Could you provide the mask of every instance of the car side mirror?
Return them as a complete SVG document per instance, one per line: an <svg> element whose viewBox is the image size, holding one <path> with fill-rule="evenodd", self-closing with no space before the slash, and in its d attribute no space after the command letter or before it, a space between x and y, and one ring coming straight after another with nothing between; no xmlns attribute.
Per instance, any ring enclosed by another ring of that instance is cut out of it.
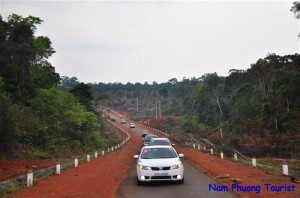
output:
<svg viewBox="0 0 300 198"><path fill-rule="evenodd" d="M144 143L144 146L148 146L148 143Z"/></svg>
<svg viewBox="0 0 300 198"><path fill-rule="evenodd" d="M184 156L184 154L179 154L179 156L178 154L179 158L183 158Z"/></svg>
<svg viewBox="0 0 300 198"><path fill-rule="evenodd" d="M175 146L174 142L173 144L172 142L172 146Z"/></svg>
<svg viewBox="0 0 300 198"><path fill-rule="evenodd" d="M138 155L134 155L134 159L138 159L140 157Z"/></svg>

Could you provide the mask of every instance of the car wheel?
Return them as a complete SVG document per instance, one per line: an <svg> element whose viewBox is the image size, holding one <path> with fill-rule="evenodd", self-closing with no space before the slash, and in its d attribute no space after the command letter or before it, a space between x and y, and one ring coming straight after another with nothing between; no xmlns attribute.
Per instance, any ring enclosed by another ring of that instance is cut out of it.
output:
<svg viewBox="0 0 300 198"><path fill-rule="evenodd" d="M143 182L137 179L137 185L141 186L143 183Z"/></svg>
<svg viewBox="0 0 300 198"><path fill-rule="evenodd" d="M180 184L183 184L184 182L184 177L181 181L180 179L178 183Z"/></svg>

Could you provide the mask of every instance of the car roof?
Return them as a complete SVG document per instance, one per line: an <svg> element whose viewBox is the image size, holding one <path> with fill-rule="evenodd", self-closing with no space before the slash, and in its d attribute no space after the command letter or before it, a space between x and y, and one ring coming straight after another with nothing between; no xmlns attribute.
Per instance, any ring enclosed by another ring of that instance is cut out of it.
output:
<svg viewBox="0 0 300 198"><path fill-rule="evenodd" d="M157 135L150 133L148 133L146 137L154 136L159 137Z"/></svg>
<svg viewBox="0 0 300 198"><path fill-rule="evenodd" d="M151 141L158 140L160 140L171 141L167 138L152 138Z"/></svg>
<svg viewBox="0 0 300 198"><path fill-rule="evenodd" d="M144 146L144 148L174 148L172 146L166 145L155 145L151 146Z"/></svg>

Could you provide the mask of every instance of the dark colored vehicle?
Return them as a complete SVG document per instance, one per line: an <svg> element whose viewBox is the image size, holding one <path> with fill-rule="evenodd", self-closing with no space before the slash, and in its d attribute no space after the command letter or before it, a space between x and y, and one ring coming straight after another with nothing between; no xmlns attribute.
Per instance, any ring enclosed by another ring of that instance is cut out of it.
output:
<svg viewBox="0 0 300 198"><path fill-rule="evenodd" d="M148 146L161 145L172 146L172 145L169 139L167 138L152 138L151 141L150 141Z"/></svg>
<svg viewBox="0 0 300 198"><path fill-rule="evenodd" d="M140 136L144 137L149 134L149 131L145 130L143 130L142 133L142 135Z"/></svg>
<svg viewBox="0 0 300 198"><path fill-rule="evenodd" d="M144 144L145 146L149 144L152 138L158 138L158 136L153 134L149 134L145 136L144 140Z"/></svg>

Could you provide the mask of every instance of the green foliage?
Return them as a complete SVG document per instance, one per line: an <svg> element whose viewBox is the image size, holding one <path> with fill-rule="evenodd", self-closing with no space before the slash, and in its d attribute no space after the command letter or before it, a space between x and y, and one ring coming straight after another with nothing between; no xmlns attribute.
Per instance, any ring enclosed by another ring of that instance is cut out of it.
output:
<svg viewBox="0 0 300 198"><path fill-rule="evenodd" d="M82 83L77 83L70 91L70 93L74 94L86 108L86 109L91 111L92 109L92 105L91 101L93 100L93 97L90 91L90 87L86 84Z"/></svg>
<svg viewBox="0 0 300 198"><path fill-rule="evenodd" d="M296 18L299 19L300 19L300 2L299 1L295 1L294 3L293 1L293 6L290 11L294 13Z"/></svg>
<svg viewBox="0 0 300 198"><path fill-rule="evenodd" d="M15 107L11 101L5 94L0 92L0 142L1 142L0 146L0 150L4 155L11 156L12 153L14 149L14 146L13 146L16 142L16 124Z"/></svg>
<svg viewBox="0 0 300 198"><path fill-rule="evenodd" d="M36 26L43 21L39 18L31 16L25 17L13 14L5 22L0 15L0 124L0 156L5 158L28 155L37 158L48 158L52 155L57 155L62 152L71 151L81 152L84 150L91 150L103 148L120 139L118 135L103 133L106 129L103 123L92 110L91 100L92 96L89 90L89 86L78 82L76 78L72 78L62 77L60 88L73 93L63 92L57 88L60 78L59 74L56 73L54 67L46 60L55 52L52 46L51 40L45 36L35 36Z"/></svg>
<svg viewBox="0 0 300 198"><path fill-rule="evenodd" d="M68 92L75 87L75 84L76 86L79 82L77 78L76 77L72 77L70 78L66 76L62 76L60 80L60 84L59 86L60 90L65 91L63 92Z"/></svg>
<svg viewBox="0 0 300 198"><path fill-rule="evenodd" d="M176 131L179 131L181 133L193 133L197 131L198 129L199 122L197 116L185 116L183 120L182 120L178 123Z"/></svg>
<svg viewBox="0 0 300 198"><path fill-rule="evenodd" d="M24 17L14 14L9 16L7 21L4 21L0 16L0 66L1 64L0 72L0 76L3 77L5 86L4 87L6 92L10 94L15 101L20 101L25 103L30 99L34 97L36 87L37 88L49 88L58 84L59 80L59 76L51 65L47 60L54 52L49 38L41 36L37 37L34 35L37 27L42 21L41 19L32 16Z"/></svg>

